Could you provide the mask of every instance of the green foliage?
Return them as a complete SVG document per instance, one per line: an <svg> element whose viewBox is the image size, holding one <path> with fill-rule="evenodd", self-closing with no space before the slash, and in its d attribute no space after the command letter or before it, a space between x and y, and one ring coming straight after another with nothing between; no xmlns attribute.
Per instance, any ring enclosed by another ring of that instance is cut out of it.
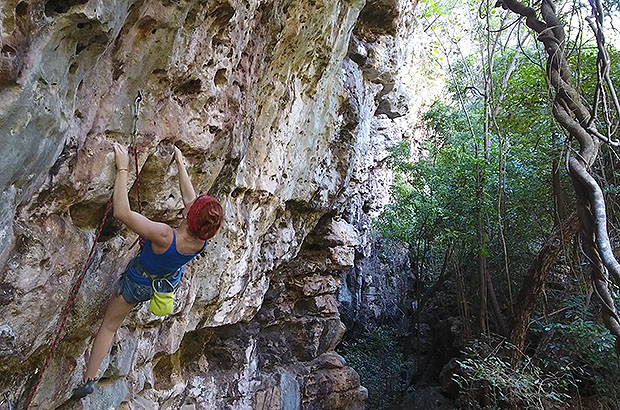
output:
<svg viewBox="0 0 620 410"><path fill-rule="evenodd" d="M408 148L403 142L394 149L391 163L396 174L393 190L393 202L374 225L380 234L408 242L416 252L412 256L419 261L420 267L434 265L433 255L441 258L446 244L451 241L459 243L467 254L465 259L473 260L479 252L490 258L495 271L501 271L504 265L503 252L497 217L499 211L508 223L504 228L511 265L524 269L553 223L552 211L549 151L552 146L550 133L542 134L546 143L540 143L541 134L532 132L509 146L500 147L494 141L489 148L489 160L485 160L481 153L482 117L485 111L479 106L468 113L469 121L460 108L436 101L424 117L425 122L433 132L434 138L426 143L427 157L415 163L408 161ZM487 215L488 236L481 248L477 242L477 216L482 210ZM481 198L477 192L477 178L480 173L486 176ZM505 186L498 203L498 188L500 180ZM503 174L499 173L500 154L503 162ZM475 134L471 136L470 121Z"/></svg>
<svg viewBox="0 0 620 410"><path fill-rule="evenodd" d="M620 0L603 0L602 3L603 8L606 14L608 14L608 17L614 19L612 18L617 18L617 13L615 16L614 13L620 12Z"/></svg>
<svg viewBox="0 0 620 410"><path fill-rule="evenodd" d="M422 16L424 17L443 16L448 15L458 6L459 0L424 0L423 3L423 12Z"/></svg>
<svg viewBox="0 0 620 410"><path fill-rule="evenodd" d="M369 393L367 404L367 409L386 409L390 403L399 403L406 387L402 375L406 367L396 331L388 327L380 327L375 330L364 334L356 340L343 342L339 348L339 352L345 359L348 365L354 368L360 376L361 384L367 388Z"/></svg>
<svg viewBox="0 0 620 410"><path fill-rule="evenodd" d="M444 30L436 36L437 53L449 60L450 96L434 103L423 118L432 138L423 145L427 155L415 164L409 160L409 148L404 142L395 147L390 162L395 172L395 181L392 190L393 202L375 223L375 229L384 236L407 242L414 270L424 280L437 274L448 244L455 244L470 297L476 280L474 265L478 255L486 256L499 301L508 301L508 284L514 290L555 223L552 184L552 162L562 160L568 148L565 133L554 121L549 108L552 94L546 81L544 49L533 45L535 37L531 37L517 50L513 40L499 39L493 56L483 55L491 49L484 41L493 36L481 23L469 32L478 50L467 57L453 51L461 39L445 30L455 3L428 0L424 10L425 24L432 30ZM500 355L475 345L461 363L464 372L460 382L470 395L470 405L474 407L482 389L490 388L492 405L502 407L509 401L525 408L564 408L568 393L587 391L590 382L598 394L612 407L619 404L620 371L613 349L614 340L591 312L579 289L572 289L561 296L569 308L561 321L533 327L542 344L550 343L540 362L531 361L514 368ZM583 95L585 104L590 106L596 83L596 48L573 38L566 41L573 83ZM611 181L604 190L608 196L620 193L620 176L611 169L600 179ZM566 194L572 192L567 174L560 165L560 184ZM509 27L509 22L495 13L484 24ZM603 104L598 105L597 126L604 130ZM620 78L620 65L611 64L611 79ZM608 11L618 10L618 0L603 2ZM605 174L606 151L604 147L602 159L595 166ZM575 208L572 197L562 197L569 211ZM611 61L617 61L620 56L616 50L610 50ZM486 228L481 241L477 234L481 224ZM567 255L564 264L580 263ZM510 270L511 284L505 276L506 267ZM610 225L616 223L612 207ZM490 143L483 153L483 141ZM483 77L490 72L490 82Z"/></svg>
<svg viewBox="0 0 620 410"><path fill-rule="evenodd" d="M511 404L517 408L538 409L543 410L568 408L565 402L569 397L569 390L575 386L569 366L564 366L561 371L553 373L546 372L531 361L521 364L515 368L500 353L503 349L510 348L507 344L501 343L491 348L487 343L477 340L465 349L463 359L457 361L461 369L453 377L462 389L462 394L460 398L464 403L466 408L482 408L479 404L481 395L485 395L491 408L506 408Z"/></svg>
<svg viewBox="0 0 620 410"><path fill-rule="evenodd" d="M547 324L535 323L531 330L536 334L554 334L545 347L546 354L542 357L543 364L551 373L569 366L578 384L585 386L592 383L590 390L594 390L600 400L606 403L613 408L620 403L620 367L614 349L614 338L605 327L587 318L596 316L586 306L584 298L574 296L566 300L567 309L565 316L566 322L552 322ZM585 395L594 393L586 391Z"/></svg>

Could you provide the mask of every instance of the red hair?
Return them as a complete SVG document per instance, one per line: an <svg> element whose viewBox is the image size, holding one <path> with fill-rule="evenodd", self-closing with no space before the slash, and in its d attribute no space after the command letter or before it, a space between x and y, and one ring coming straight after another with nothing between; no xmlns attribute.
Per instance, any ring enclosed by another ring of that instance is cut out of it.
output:
<svg viewBox="0 0 620 410"><path fill-rule="evenodd" d="M197 197L189 210L187 218L188 226L191 233L203 240L206 240L212 238L223 223L224 215L222 207L216 199L210 196L202 195Z"/></svg>

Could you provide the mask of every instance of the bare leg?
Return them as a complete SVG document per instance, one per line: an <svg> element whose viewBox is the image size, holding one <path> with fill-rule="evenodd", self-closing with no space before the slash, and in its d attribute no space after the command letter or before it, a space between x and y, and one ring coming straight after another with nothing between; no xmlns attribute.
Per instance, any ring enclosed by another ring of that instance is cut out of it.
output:
<svg viewBox="0 0 620 410"><path fill-rule="evenodd" d="M85 380L90 379L94 379L97 375L100 366L109 349L114 335L117 330L126 316L132 309L135 306L127 303L122 296L116 295L111 300L106 310L103 322L94 341L89 360L85 377Z"/></svg>

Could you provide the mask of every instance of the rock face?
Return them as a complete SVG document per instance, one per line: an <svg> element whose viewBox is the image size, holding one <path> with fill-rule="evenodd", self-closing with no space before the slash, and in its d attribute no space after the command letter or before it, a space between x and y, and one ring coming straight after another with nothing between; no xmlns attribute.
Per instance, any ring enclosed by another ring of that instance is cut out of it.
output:
<svg viewBox="0 0 620 410"><path fill-rule="evenodd" d="M128 248L136 237L116 221L107 224L68 321L64 336L40 384L31 408L214 409L362 409L366 393L357 376L333 350L345 331L338 314L339 271L352 269L355 253L366 246L363 232L387 200L390 174L385 162L389 148L401 137L394 119L407 112L407 96L397 74L404 64L415 1L258 1L11 0L0 2L0 133L3 142L0 171L0 395L24 406L59 324L67 298L87 256L112 189L114 173L112 142L131 143L132 106L139 89L145 93L136 136L141 200L146 216L172 224L178 223L181 201L172 154L172 143L184 151L196 190L219 197L226 214L225 226L208 247L208 256L187 266L172 316L162 319L150 315L145 306L132 311L117 334L94 395L79 403L66 403L72 387L82 377L86 356L117 278L136 251ZM138 184L132 184L132 197L136 197Z"/></svg>
<svg viewBox="0 0 620 410"><path fill-rule="evenodd" d="M339 277L342 285L339 289L338 295L341 317L347 328L350 336L354 337L365 331L372 330L382 324L388 323L394 327L399 326L406 331L413 310L415 296L412 291L415 281L409 263L407 247L403 244L395 240L381 239L369 235L369 246L361 252L357 253L353 268L342 272Z"/></svg>

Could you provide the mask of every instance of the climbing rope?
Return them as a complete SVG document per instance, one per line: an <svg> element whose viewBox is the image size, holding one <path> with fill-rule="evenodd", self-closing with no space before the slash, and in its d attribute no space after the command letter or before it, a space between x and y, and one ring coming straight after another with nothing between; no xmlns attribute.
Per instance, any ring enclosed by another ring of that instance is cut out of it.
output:
<svg viewBox="0 0 620 410"><path fill-rule="evenodd" d="M40 371L36 382L24 409L28 410L40 383L44 373L48 366L50 360L53 354L56 349L68 317L73 308L74 303L85 275L88 269L103 228L112 207L113 198L111 197L107 204L104 215L99 227L89 254L76 283L73 288L69 301L66 306L63 319L44 363Z"/></svg>
<svg viewBox="0 0 620 410"><path fill-rule="evenodd" d="M97 244L100 238L103 229L113 205L113 196L111 196L108 202L102 219L99 226L92 246L86 261L78 278L73 288L68 302L65 308L65 313L59 328L53 341L45 361L42 367L26 404L23 410L28 410L34 397L51 358L57 347L63 330L69 315L73 308L77 294L81 286L86 273L90 265ZM138 95L134 101L133 127L132 136L132 144L130 149L133 154L136 168L137 197L138 201L138 209L141 214L142 209L140 193L138 155L136 146L137 132L137 125L140 105L143 95L140 89ZM130 248L133 248L136 242L140 241L142 249L143 245L143 238L138 238Z"/></svg>

